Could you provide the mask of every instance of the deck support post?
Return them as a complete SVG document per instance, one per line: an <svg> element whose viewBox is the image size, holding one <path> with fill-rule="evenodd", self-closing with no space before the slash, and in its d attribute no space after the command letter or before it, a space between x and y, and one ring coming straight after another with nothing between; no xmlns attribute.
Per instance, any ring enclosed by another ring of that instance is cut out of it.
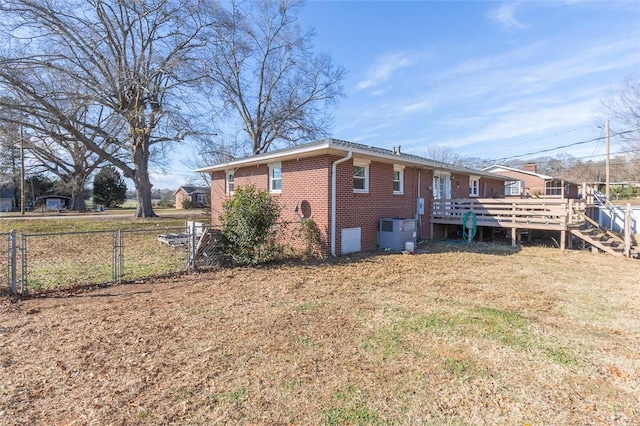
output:
<svg viewBox="0 0 640 426"><path fill-rule="evenodd" d="M630 254L631 246L631 213L632 211L630 203L627 203L626 206L624 218L624 257L630 257L631 253Z"/></svg>
<svg viewBox="0 0 640 426"><path fill-rule="evenodd" d="M566 230L561 230L560 243L560 248L562 252L564 252L566 248L566 241L567 237L566 234Z"/></svg>
<svg viewBox="0 0 640 426"><path fill-rule="evenodd" d="M512 247L516 247L517 245L517 228L513 227L512 229L511 227L511 239Z"/></svg>

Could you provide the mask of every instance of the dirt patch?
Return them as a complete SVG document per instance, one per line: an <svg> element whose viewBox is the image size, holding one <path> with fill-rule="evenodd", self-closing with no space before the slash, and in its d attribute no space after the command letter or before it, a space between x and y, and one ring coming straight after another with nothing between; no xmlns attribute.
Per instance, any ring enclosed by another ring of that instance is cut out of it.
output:
<svg viewBox="0 0 640 426"><path fill-rule="evenodd" d="M520 251L479 245L470 247L433 244L421 255L382 254L344 258L332 263L277 265L256 269L240 268L105 288L90 292L14 302L4 298L0 306L0 424L17 424L355 424L478 423L523 424L631 424L639 422L640 373L640 261L544 248L525 248Z"/></svg>

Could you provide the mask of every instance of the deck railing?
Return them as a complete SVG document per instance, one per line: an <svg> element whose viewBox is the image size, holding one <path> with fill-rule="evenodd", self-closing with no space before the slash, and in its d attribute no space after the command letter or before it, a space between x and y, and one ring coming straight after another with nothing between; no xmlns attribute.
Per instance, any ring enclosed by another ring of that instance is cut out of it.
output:
<svg viewBox="0 0 640 426"><path fill-rule="evenodd" d="M536 198L511 199L505 198L470 198L468 199L447 199L433 200L431 207L431 223L438 224L462 224L462 216L469 211L473 211L477 219L477 226L484 226L552 230L566 230L569 225L577 224L578 218L574 211L580 208L579 201L567 199L551 198L540 199Z"/></svg>

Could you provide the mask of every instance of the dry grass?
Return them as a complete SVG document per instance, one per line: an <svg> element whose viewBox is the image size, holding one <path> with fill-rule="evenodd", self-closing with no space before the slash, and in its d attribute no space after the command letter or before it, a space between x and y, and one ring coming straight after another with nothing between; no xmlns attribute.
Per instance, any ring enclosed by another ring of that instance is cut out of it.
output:
<svg viewBox="0 0 640 426"><path fill-rule="evenodd" d="M529 247L516 252L508 248L484 245L464 246L433 244L422 255L370 255L325 264L279 265L256 269L225 269L210 273L109 288L66 298L35 299L0 305L0 423L5 424L556 424L640 424L640 261L580 252L561 252L556 249Z"/></svg>

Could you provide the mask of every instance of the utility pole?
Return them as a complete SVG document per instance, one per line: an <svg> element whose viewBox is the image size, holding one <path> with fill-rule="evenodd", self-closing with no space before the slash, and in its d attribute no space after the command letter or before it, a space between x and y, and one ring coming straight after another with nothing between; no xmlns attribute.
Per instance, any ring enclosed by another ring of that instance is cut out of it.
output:
<svg viewBox="0 0 640 426"><path fill-rule="evenodd" d="M605 172L605 195L607 200L610 200L610 148L609 125L609 120L606 120L605 126L606 136L606 149Z"/></svg>
<svg viewBox="0 0 640 426"><path fill-rule="evenodd" d="M24 147L24 143L23 130L21 125L20 128L20 144L21 166L21 203L20 201L21 207L21 215L25 215L25 166Z"/></svg>

